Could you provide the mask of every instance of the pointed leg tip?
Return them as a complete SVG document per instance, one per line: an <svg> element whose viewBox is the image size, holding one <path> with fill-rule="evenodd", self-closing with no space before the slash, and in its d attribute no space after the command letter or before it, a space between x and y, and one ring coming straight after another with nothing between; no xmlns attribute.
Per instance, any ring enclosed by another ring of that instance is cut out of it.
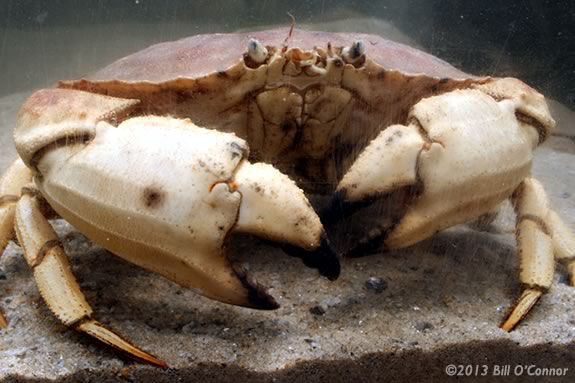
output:
<svg viewBox="0 0 575 383"><path fill-rule="evenodd" d="M511 332L515 327L518 324L513 321L510 320L510 318L508 318L503 322L501 323L499 327L503 330L507 332Z"/></svg>
<svg viewBox="0 0 575 383"><path fill-rule="evenodd" d="M163 369L167 369L171 367L163 360L157 358L150 354L147 355L149 356L145 359L142 358L141 360L146 362L150 364Z"/></svg>
<svg viewBox="0 0 575 383"><path fill-rule="evenodd" d="M527 288L522 294L515 305L512 309L510 313L502 323L500 326L500 328L508 332L512 331L519 323L530 311L537 302L542 295L543 291L537 289L531 288Z"/></svg>
<svg viewBox="0 0 575 383"><path fill-rule="evenodd" d="M78 331L83 332L116 349L125 353L136 360L163 368L167 368L169 367L166 362L140 349L105 327L100 323L95 320L89 319L80 323L75 327Z"/></svg>

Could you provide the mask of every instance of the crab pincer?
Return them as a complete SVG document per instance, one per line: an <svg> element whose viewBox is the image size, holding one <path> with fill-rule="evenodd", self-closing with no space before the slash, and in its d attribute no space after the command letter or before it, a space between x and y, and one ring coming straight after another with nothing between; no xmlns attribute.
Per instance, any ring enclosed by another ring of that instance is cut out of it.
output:
<svg viewBox="0 0 575 383"><path fill-rule="evenodd" d="M16 182L23 192L12 203L15 232L42 295L50 308L63 323L128 353L137 359L161 366L166 363L133 346L92 318L92 310L75 280L63 249L42 208L45 201L58 214L96 243L130 262L160 274L207 297L230 304L265 310L280 307L274 298L241 267L233 264L224 253L224 243L233 232L248 233L301 248L315 261L306 263L316 265L330 280L339 276L339 264L335 255L326 244L323 227L303 192L293 181L270 165L248 162L248 145L236 135L198 127L189 120L155 116L125 118L137 102L78 91L44 90L34 95L24 107L15 137L17 149L25 165L18 161L11 179L29 180L32 171L34 183ZM73 107L78 103L99 106L88 114Z"/></svg>

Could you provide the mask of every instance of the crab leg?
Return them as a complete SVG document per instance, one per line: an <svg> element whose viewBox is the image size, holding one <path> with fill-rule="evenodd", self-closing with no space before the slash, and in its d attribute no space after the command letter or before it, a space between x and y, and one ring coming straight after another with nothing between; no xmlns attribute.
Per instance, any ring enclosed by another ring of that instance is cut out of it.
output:
<svg viewBox="0 0 575 383"><path fill-rule="evenodd" d="M134 346L114 333L92 318L92 310L74 277L66 256L56 234L41 211L40 204L40 195L36 189L25 187L22 192L22 196L16 205L15 218L16 233L20 244L24 250L26 261L33 270L34 277L40 292L43 298L51 310L64 324L93 337L142 361L162 367L167 367L166 363Z"/></svg>
<svg viewBox="0 0 575 383"><path fill-rule="evenodd" d="M520 263L520 281L526 287L511 312L500 327L507 331L512 330L528 313L542 295L548 290L552 283L554 272L554 259L553 254L554 246L546 218L550 212L548 200L543 188L539 182L529 177L520 186L514 194L514 200L517 217L517 228L516 233Z"/></svg>
<svg viewBox="0 0 575 383"><path fill-rule="evenodd" d="M561 219L556 212L550 210L545 219L545 222L550 230L555 252L555 258L565 264L568 270L570 277L570 284L575 287L575 237L573 233Z"/></svg>
<svg viewBox="0 0 575 383"><path fill-rule="evenodd" d="M14 238L14 215L16 204L20 195L20 189L31 181L31 173L21 160L16 160L8 169L0 180L0 256L2 255L9 241ZM0 310L0 328L5 328L7 325L7 321Z"/></svg>
<svg viewBox="0 0 575 383"><path fill-rule="evenodd" d="M20 195L21 188L30 182L32 178L30 169L26 167L21 160L15 160L4 174L0 180L0 255L2 254L9 241L14 238L13 223L15 207Z"/></svg>

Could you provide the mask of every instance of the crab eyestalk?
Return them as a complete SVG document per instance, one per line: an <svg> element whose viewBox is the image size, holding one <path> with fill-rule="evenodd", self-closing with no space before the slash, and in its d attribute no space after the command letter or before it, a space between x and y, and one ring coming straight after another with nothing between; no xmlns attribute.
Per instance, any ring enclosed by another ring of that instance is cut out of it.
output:
<svg viewBox="0 0 575 383"><path fill-rule="evenodd" d="M363 59L365 59L365 44L361 41L355 41L352 45L348 47L344 47L342 50L342 56L345 62L349 64L354 64L359 62Z"/></svg>
<svg viewBox="0 0 575 383"><path fill-rule="evenodd" d="M268 51L262 43L255 39L251 38L248 43L247 52L245 55L245 59L249 66L259 66L265 62L268 55Z"/></svg>

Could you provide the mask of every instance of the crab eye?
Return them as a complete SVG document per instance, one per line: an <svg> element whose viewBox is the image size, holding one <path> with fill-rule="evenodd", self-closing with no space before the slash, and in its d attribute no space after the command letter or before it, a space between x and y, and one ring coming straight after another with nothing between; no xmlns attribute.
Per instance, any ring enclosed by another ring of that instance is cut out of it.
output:
<svg viewBox="0 0 575 383"><path fill-rule="evenodd" d="M349 47L344 47L342 50L342 56L345 62L351 64L359 64L364 57L365 53L365 44L361 41L356 41Z"/></svg>
<svg viewBox="0 0 575 383"><path fill-rule="evenodd" d="M261 44L257 39L251 38L248 43L247 56L251 62L258 65L264 63L268 55L268 51L263 44Z"/></svg>

